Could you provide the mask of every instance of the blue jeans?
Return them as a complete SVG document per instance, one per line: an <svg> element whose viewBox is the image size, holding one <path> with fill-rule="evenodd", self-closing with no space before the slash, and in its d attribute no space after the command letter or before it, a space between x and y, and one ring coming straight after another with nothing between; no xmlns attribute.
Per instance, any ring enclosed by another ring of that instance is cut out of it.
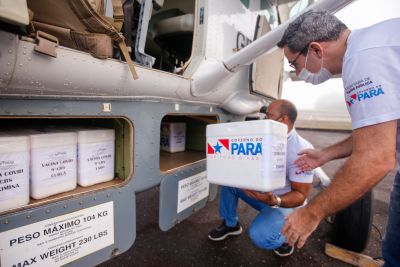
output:
<svg viewBox="0 0 400 267"><path fill-rule="evenodd" d="M238 199L241 199L255 209L259 211L259 213L250 225L249 231L249 235L253 243L260 248L270 250L280 247L285 241L285 239L281 232L285 222L285 217L294 210L291 208L272 208L266 204L247 196L244 191L236 188L228 187L221 187L220 202L220 216L224 219L227 226L232 227L236 225L238 221L237 209Z"/></svg>
<svg viewBox="0 0 400 267"><path fill-rule="evenodd" d="M384 267L395 266L400 266L400 176L399 172L397 172L391 194L387 226L385 237L382 244L382 254L385 262Z"/></svg>

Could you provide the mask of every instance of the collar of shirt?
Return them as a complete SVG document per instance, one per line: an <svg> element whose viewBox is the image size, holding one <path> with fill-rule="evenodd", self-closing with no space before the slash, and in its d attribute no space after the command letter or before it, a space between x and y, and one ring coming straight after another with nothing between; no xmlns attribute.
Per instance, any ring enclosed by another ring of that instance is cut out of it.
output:
<svg viewBox="0 0 400 267"><path fill-rule="evenodd" d="M288 140L292 138L296 133L296 131L294 127L292 129L288 134L287 138Z"/></svg>

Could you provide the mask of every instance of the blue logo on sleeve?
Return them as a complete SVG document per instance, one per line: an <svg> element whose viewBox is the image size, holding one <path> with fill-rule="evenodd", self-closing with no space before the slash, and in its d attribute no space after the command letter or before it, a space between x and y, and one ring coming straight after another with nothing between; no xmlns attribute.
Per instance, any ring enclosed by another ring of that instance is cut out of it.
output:
<svg viewBox="0 0 400 267"><path fill-rule="evenodd" d="M377 97L384 94L384 92L382 88L381 87L374 89L370 89L350 95L350 99L346 100L347 105L350 107L356 103L357 102L359 102L376 97Z"/></svg>

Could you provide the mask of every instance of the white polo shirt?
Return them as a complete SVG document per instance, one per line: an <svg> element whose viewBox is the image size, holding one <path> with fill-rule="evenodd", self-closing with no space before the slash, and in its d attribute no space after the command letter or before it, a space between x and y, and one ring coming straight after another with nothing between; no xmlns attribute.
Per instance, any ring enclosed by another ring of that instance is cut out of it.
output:
<svg viewBox="0 0 400 267"><path fill-rule="evenodd" d="M294 161L298 158L298 153L305 149L313 148L312 144L300 136L294 128L288 133L287 145L287 149L286 180L285 187L281 189L274 190L273 193L277 195L281 195L291 191L291 187L290 182L308 183L312 183L313 179L313 172L311 171L305 172L301 171L294 165Z"/></svg>
<svg viewBox="0 0 400 267"><path fill-rule="evenodd" d="M342 72L342 76L345 93L345 99L352 121L352 127L355 129L388 121L400 119L400 19L396 18L381 22L366 28L352 31L349 36L347 42L347 48L344 56ZM398 122L397 139L397 158L399 163L399 156L400 148L399 139L400 130ZM369 144L372 146L380 144Z"/></svg>

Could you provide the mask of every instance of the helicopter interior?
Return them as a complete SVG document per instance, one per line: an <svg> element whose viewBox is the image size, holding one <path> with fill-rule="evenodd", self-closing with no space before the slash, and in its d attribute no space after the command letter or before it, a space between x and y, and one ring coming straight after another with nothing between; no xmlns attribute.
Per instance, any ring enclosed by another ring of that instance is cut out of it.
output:
<svg viewBox="0 0 400 267"><path fill-rule="evenodd" d="M128 39L127 44L131 46L131 56L132 60L139 64L152 68L174 73L181 74L190 61L192 51L194 24L195 0L170 0L160 1L146 0L141 3L137 0L133 1L126 1L124 5L130 4L133 5L131 18L125 19L123 30L126 39ZM115 54L118 59L118 51Z"/></svg>

